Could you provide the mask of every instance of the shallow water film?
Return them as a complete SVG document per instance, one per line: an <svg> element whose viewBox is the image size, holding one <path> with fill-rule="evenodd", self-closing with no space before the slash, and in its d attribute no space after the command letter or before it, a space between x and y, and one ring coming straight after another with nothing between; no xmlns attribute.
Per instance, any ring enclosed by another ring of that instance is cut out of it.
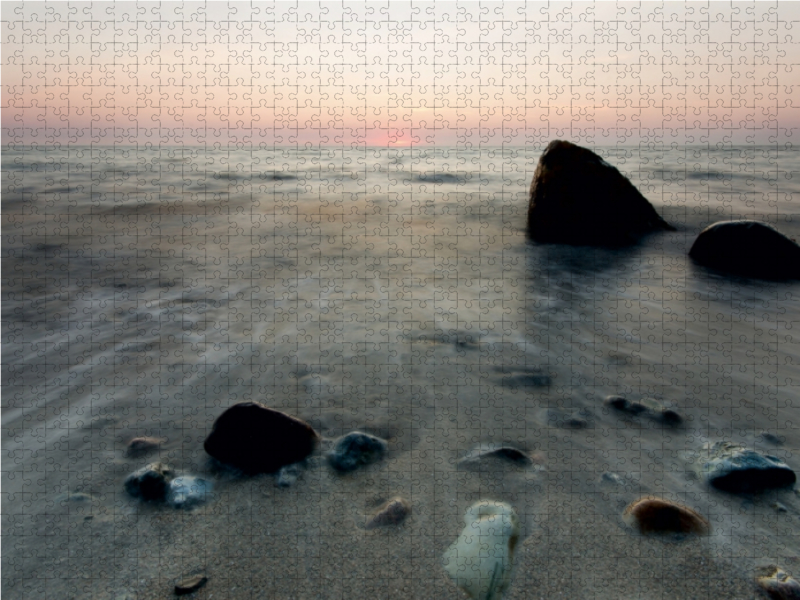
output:
<svg viewBox="0 0 800 600"><path fill-rule="evenodd" d="M460 597L441 565L442 554L460 534L466 508L486 499L509 504L519 517L521 535L507 598L525 598L528 590L610 598L657 592L679 598L690 586L702 596L749 597L755 569L771 562L798 572L800 499L790 486L742 496L713 489L696 472L703 445L723 441L740 444L797 468L800 284L733 277L695 265L686 254L698 233L713 221L758 218L797 238L798 153L751 146L726 149L622 147L594 149L631 179L676 231L657 233L621 250L535 243L526 237L527 192L542 148L312 150L88 147L58 148L5 147L2 158L3 591L11 597L165 598L180 579L207 577L197 597ZM211 460L202 447L216 418L228 407L249 400L307 421L323 438L315 454L282 474L245 475ZM648 494L682 503L709 520L708 536L638 536L621 518L627 505ZM205 501L177 511L169 502L145 502L124 492L128 474L159 460L174 477L202 477L215 489ZM389 451L345 474L330 467L328 457L337 438L358 430L385 440ZM394 497L403 511L367 527L377 509Z"/></svg>

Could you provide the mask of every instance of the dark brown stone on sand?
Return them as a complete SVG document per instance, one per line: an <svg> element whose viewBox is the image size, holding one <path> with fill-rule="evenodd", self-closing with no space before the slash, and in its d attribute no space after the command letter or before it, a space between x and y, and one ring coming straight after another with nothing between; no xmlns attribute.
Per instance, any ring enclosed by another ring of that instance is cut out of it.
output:
<svg viewBox="0 0 800 600"><path fill-rule="evenodd" d="M629 504L623 514L623 520L630 526L637 529L642 533L677 533L688 534L692 533L705 534L709 532L709 523L703 516L688 507L659 498L646 497Z"/></svg>
<svg viewBox="0 0 800 600"><path fill-rule="evenodd" d="M301 461L314 451L319 442L319 436L310 425L298 419L254 402L244 402L232 406L219 416L204 444L207 453L221 462L230 465L247 473L274 472L284 466Z"/></svg>
<svg viewBox="0 0 800 600"><path fill-rule="evenodd" d="M564 243L576 245L623 246L635 243L645 234L656 231L675 229L660 217L654 208L628 179L594 152L566 141L556 140L549 144L539 160L530 189L528 220L528 232L534 240L546 243Z"/></svg>
<svg viewBox="0 0 800 600"><path fill-rule="evenodd" d="M202 575L193 575L184 579L179 583L175 585L175 595L185 595L193 592L204 586L207 582L208 578Z"/></svg>
<svg viewBox="0 0 800 600"><path fill-rule="evenodd" d="M388 501L381 506L366 524L366 529L372 529L385 526L397 525L404 521L410 512L411 508L410 504L402 498L398 497Z"/></svg>
<svg viewBox="0 0 800 600"><path fill-rule="evenodd" d="M698 264L721 271L747 277L774 280L800 279L800 246L767 224L750 220L716 222L700 232L688 255Z"/></svg>

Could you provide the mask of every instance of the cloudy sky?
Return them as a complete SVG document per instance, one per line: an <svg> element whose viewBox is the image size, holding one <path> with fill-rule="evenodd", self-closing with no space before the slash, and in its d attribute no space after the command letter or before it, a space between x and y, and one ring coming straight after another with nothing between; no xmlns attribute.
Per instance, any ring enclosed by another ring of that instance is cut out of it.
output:
<svg viewBox="0 0 800 600"><path fill-rule="evenodd" d="M718 143L798 143L800 131L800 3L641 3L635 2L505 3L280 3L273 5L241 3L2 3L2 142L140 143L146 142L293 145L523 145L539 139L590 133L609 142Z"/></svg>

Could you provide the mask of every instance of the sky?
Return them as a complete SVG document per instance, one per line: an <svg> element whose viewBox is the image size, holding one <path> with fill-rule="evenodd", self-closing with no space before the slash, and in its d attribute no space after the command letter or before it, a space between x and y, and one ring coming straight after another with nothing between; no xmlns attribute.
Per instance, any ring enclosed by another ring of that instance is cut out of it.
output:
<svg viewBox="0 0 800 600"><path fill-rule="evenodd" d="M225 144L296 146L524 145L558 137L620 143L796 143L800 136L800 3L774 2L666 3L662 2L484 3L473 2L283 3L36 3L2 2L2 143Z"/></svg>

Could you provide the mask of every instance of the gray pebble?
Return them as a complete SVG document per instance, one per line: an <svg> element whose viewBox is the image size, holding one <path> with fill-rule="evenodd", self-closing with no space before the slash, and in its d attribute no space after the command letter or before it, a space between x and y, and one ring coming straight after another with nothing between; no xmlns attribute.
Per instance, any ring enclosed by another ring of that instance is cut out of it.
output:
<svg viewBox="0 0 800 600"><path fill-rule="evenodd" d="M148 501L152 501L163 500L167 492L168 485L174 474L172 470L169 466L162 463L151 463L128 476L124 483L125 490L132 496Z"/></svg>
<svg viewBox="0 0 800 600"><path fill-rule="evenodd" d="M167 501L173 508L186 509L191 508L208 500L211 495L212 485L209 481L193 476L183 476L173 479L169 484L167 494Z"/></svg>
<svg viewBox="0 0 800 600"><path fill-rule="evenodd" d="M328 456L328 460L332 467L341 472L349 472L361 467L381 460L388 452L388 443L380 438L366 433L356 431L348 434L337 440Z"/></svg>
<svg viewBox="0 0 800 600"><path fill-rule="evenodd" d="M533 461L526 453L511 446L493 443L487 443L479 445L467 453L463 458L458 461L458 467L462 469L482 469L488 462L501 463L521 467L526 467L532 465Z"/></svg>

